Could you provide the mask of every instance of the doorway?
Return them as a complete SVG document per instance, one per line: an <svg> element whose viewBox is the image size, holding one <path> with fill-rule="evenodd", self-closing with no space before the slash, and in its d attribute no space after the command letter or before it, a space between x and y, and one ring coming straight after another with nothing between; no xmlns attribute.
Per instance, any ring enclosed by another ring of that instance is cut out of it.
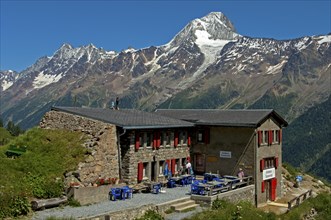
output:
<svg viewBox="0 0 331 220"><path fill-rule="evenodd" d="M151 180L153 181L157 181L157 162L155 161L154 160L151 164Z"/></svg>
<svg viewBox="0 0 331 220"><path fill-rule="evenodd" d="M198 153L196 154L195 155L195 161L194 159L195 163L194 165L196 172L196 173L200 174L205 173L205 155L203 154Z"/></svg>
<svg viewBox="0 0 331 220"><path fill-rule="evenodd" d="M276 178L272 178L274 179L270 179L265 181L266 193L266 201L275 201L276 199L277 180Z"/></svg>

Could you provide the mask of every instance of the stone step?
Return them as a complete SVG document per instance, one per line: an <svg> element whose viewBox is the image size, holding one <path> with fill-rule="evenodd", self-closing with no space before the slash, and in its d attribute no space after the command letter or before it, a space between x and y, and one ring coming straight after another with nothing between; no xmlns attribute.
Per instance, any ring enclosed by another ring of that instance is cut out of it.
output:
<svg viewBox="0 0 331 220"><path fill-rule="evenodd" d="M181 202L171 205L171 208L175 208L173 209L184 207L188 205L195 204L195 201L191 200L189 200Z"/></svg>
<svg viewBox="0 0 331 220"><path fill-rule="evenodd" d="M194 208L198 206L198 204L196 204L194 200L186 200L188 201L184 201L171 205L171 208L175 210L176 212L180 212L184 211L188 209Z"/></svg>
<svg viewBox="0 0 331 220"><path fill-rule="evenodd" d="M193 204L180 208L174 210L177 212L183 212L187 210L196 208L196 207L200 205L197 204Z"/></svg>

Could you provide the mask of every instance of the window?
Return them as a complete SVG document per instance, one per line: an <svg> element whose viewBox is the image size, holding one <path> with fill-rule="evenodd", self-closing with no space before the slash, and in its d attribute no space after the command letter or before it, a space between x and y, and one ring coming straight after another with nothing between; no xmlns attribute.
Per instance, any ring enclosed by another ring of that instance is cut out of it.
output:
<svg viewBox="0 0 331 220"><path fill-rule="evenodd" d="M274 135L274 141L273 142L279 143L279 130L275 130Z"/></svg>
<svg viewBox="0 0 331 220"><path fill-rule="evenodd" d="M198 143L202 143L206 144L206 145L210 143L210 129L209 127L206 127L198 129L197 134L197 141Z"/></svg>
<svg viewBox="0 0 331 220"><path fill-rule="evenodd" d="M180 141L181 139L180 143L185 144L187 144L187 132L185 131L181 131L180 136Z"/></svg>
<svg viewBox="0 0 331 220"><path fill-rule="evenodd" d="M275 142L275 132L273 129L271 132L270 130L271 138L271 143L270 144Z"/></svg>
<svg viewBox="0 0 331 220"><path fill-rule="evenodd" d="M143 163L143 179L149 178L148 177L148 163Z"/></svg>
<svg viewBox="0 0 331 220"><path fill-rule="evenodd" d="M166 137L165 132L161 132L161 145L163 145L164 147L165 143L165 135Z"/></svg>
<svg viewBox="0 0 331 220"><path fill-rule="evenodd" d="M136 132L135 135L135 140L134 145L135 143L135 149L138 150L139 150L139 148L143 146L144 143L143 140L144 142L143 137L144 133L140 132Z"/></svg>
<svg viewBox="0 0 331 220"><path fill-rule="evenodd" d="M203 143L204 141L204 130L200 129L199 129L197 133L197 142L199 143Z"/></svg>
<svg viewBox="0 0 331 220"><path fill-rule="evenodd" d="M149 132L147 133L146 134L146 146L148 147L152 147L153 143L153 133Z"/></svg>
<svg viewBox="0 0 331 220"><path fill-rule="evenodd" d="M275 161L274 157L270 158L265 158L264 161L264 169L274 168L275 166Z"/></svg>
<svg viewBox="0 0 331 220"><path fill-rule="evenodd" d="M160 161L159 164L159 176L163 176L164 168L165 161Z"/></svg>
<svg viewBox="0 0 331 220"><path fill-rule="evenodd" d="M263 132L263 142L261 143L265 144L268 144L269 136L269 131L267 130Z"/></svg>
<svg viewBox="0 0 331 220"><path fill-rule="evenodd" d="M171 132L167 131L166 133L165 131L165 137L166 145L169 145L170 147L171 143L171 139L172 137Z"/></svg>
<svg viewBox="0 0 331 220"><path fill-rule="evenodd" d="M143 136L142 135L144 134L141 134L139 138L140 146L141 147L142 147L144 143Z"/></svg>

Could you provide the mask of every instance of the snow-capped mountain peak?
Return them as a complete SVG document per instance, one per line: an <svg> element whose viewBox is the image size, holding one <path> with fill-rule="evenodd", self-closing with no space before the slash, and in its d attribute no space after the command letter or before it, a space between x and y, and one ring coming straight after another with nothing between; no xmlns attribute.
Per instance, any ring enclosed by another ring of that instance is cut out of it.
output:
<svg viewBox="0 0 331 220"><path fill-rule="evenodd" d="M195 42L198 37L197 35L201 35L201 31L207 32L203 35L208 35L208 39L215 40L234 40L241 36L237 34L233 25L227 17L223 13L219 12L212 12L202 18L198 18L192 21L181 30L171 41L168 45L172 47L176 47L186 42Z"/></svg>

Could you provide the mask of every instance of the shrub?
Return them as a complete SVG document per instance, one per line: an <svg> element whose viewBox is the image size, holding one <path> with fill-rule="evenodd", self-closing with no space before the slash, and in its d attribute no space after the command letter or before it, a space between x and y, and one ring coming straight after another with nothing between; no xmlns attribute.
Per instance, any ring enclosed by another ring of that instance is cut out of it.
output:
<svg viewBox="0 0 331 220"><path fill-rule="evenodd" d="M298 175L300 171L296 168L288 163L283 163L283 167L288 171L292 178L294 178Z"/></svg>
<svg viewBox="0 0 331 220"><path fill-rule="evenodd" d="M136 220L164 220L164 217L154 210L147 210L145 214L141 217L140 218L136 218Z"/></svg>
<svg viewBox="0 0 331 220"><path fill-rule="evenodd" d="M223 200L220 200L218 197L213 201L211 209L212 208L214 210L221 209L225 208L228 203L229 202L227 202Z"/></svg>
<svg viewBox="0 0 331 220"><path fill-rule="evenodd" d="M71 198L69 198L67 203L69 206L76 207L80 207L81 206L80 202L75 199Z"/></svg>

